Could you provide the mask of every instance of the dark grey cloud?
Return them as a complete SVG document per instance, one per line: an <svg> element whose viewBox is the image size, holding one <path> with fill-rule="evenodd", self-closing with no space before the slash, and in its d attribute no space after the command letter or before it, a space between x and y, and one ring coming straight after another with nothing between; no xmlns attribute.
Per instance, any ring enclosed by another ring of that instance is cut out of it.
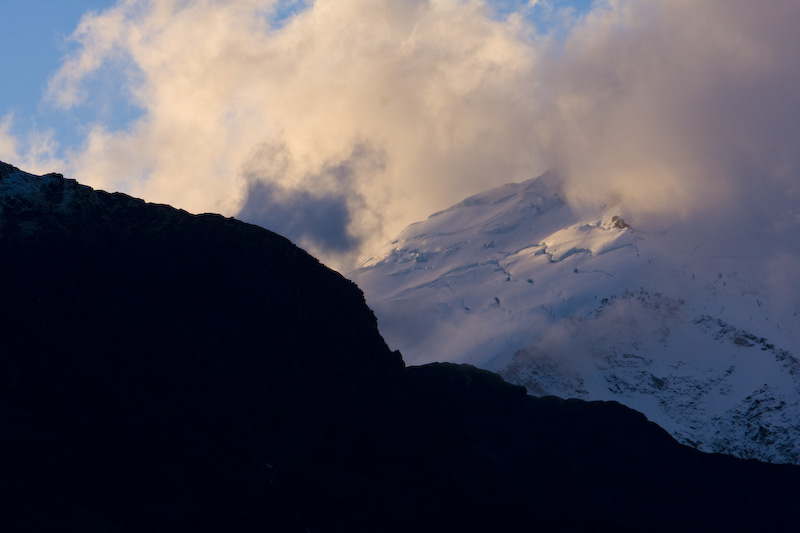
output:
<svg viewBox="0 0 800 533"><path fill-rule="evenodd" d="M376 176L386 167L384 154L365 143L357 143L347 158L325 162L317 172L298 175L295 157L284 143L264 143L252 154L243 172L247 185L245 197L237 218L267 228L288 238L313 253L337 260L352 260L351 256L358 254L367 235L377 229L364 224L362 219L357 225L355 217L368 212L366 199L355 189L359 183ZM379 223L379 217L374 216L372 226Z"/></svg>
<svg viewBox="0 0 800 533"><path fill-rule="evenodd" d="M266 181L254 181L248 185L246 199L238 216L241 220L256 224L281 234L296 242L310 242L328 253L346 253L355 249L359 246L361 240L350 232L349 227L352 221L348 208L348 199L345 195L333 194L315 195L308 191L288 190Z"/></svg>

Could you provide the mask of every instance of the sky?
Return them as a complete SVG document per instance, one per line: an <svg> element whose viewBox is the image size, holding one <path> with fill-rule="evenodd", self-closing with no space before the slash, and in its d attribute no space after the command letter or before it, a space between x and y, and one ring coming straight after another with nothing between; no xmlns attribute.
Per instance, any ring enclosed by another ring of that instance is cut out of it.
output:
<svg viewBox="0 0 800 533"><path fill-rule="evenodd" d="M0 159L34 173L57 171L95 188L118 191L195 212L218 212L256 223L287 236L333 267L346 272L409 224L481 190L555 170L564 178L567 196L573 208L618 202L625 218L691 222L714 237L742 225L762 224L785 231L786 243L795 238L800 212L800 57L790 51L800 49L800 4L794 0L595 0L118 0L2 0L4 31L0 33Z"/></svg>

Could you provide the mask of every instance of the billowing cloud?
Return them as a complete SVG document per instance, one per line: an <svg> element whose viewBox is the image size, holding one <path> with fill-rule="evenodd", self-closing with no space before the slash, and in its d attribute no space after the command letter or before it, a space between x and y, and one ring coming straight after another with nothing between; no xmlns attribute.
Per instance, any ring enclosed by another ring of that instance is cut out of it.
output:
<svg viewBox="0 0 800 533"><path fill-rule="evenodd" d="M351 201L347 201L350 225L371 224L346 230L365 246L375 246L406 223L447 205L455 197L495 184L524 178L544 169L532 150L533 118L528 80L537 55L521 35L520 23L493 20L483 2L407 0L320 0L277 27L269 14L281 6L271 1L230 2L126 1L107 11L86 16L74 36L81 47L51 80L50 99L66 107L86 102L92 79L110 69L126 75L120 94L128 94L145 113L125 130L108 130L100 123L89 132L85 146L72 154L72 174L94 186L124 190L153 201L169 202L194 211L253 212L249 192L268 190L294 191L319 198L330 194L311 182L311 176L326 176L326 165L345 160L365 142L385 155L385 162L348 185ZM289 175L265 174L270 187L253 186L254 173L246 168L253 151L266 144L282 144L294 163Z"/></svg>
<svg viewBox="0 0 800 533"><path fill-rule="evenodd" d="M482 0L318 0L312 2L181 0L124 0L109 10L85 16L73 37L79 46L50 81L49 100L66 108L100 102L111 88L97 79L119 80L112 89L144 112L124 130L95 124L82 147L69 153L70 173L91 185L118 190L192 210L237 214L289 234L340 267L380 244L407 224L487 187L529 178L551 167L561 172L573 205L617 202L626 218L640 218L715 220L714 232L732 220L797 228L800 163L800 61L792 51L800 48L800 4L793 0L772 0L769 5L743 0L599 0L585 16L558 9L558 2L518 2L520 10L500 17ZM537 16L550 16L550 33L542 35ZM297 14L279 20L289 7Z"/></svg>

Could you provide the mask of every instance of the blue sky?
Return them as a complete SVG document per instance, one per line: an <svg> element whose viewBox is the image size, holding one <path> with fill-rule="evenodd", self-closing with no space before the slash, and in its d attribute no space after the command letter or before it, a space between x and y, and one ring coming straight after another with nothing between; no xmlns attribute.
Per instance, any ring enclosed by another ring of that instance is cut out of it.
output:
<svg viewBox="0 0 800 533"><path fill-rule="evenodd" d="M45 103L43 99L48 80L58 69L61 59L71 48L68 38L76 28L83 14L92 10L101 10L112 4L107 0L2 0L2 10L5 31L0 32L0 69L4 74L4 83L0 84L0 117L13 113L15 125L14 130L22 135L30 128L54 128L72 142L78 142L75 119Z"/></svg>

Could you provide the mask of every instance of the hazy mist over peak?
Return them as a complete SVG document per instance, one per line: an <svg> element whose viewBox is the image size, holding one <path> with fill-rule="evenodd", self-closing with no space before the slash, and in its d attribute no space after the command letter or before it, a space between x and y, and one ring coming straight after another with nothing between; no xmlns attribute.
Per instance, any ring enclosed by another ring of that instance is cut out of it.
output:
<svg viewBox="0 0 800 533"><path fill-rule="evenodd" d="M798 183L800 172L800 59L790 51L800 49L800 4L792 0L764 3L718 0L612 0L595 2L587 14L568 10L560 1L504 2L445 0L318 0L314 2L124 0L103 12L86 14L72 37L76 47L51 79L46 102L68 110L122 99L142 112L123 128L97 121L86 131L85 144L57 156L50 136L15 139L9 116L0 121L0 158L34 171L60 170L94 187L117 190L194 211L218 211L258 223L291 238L335 267L346 270L408 224L474 193L505 183L531 178L550 168L559 172L573 208L618 203L620 212L640 226L663 228L680 221L715 243L738 228L774 229L795 242L800 218ZM796 251L786 245L786 262L795 263Z"/></svg>

